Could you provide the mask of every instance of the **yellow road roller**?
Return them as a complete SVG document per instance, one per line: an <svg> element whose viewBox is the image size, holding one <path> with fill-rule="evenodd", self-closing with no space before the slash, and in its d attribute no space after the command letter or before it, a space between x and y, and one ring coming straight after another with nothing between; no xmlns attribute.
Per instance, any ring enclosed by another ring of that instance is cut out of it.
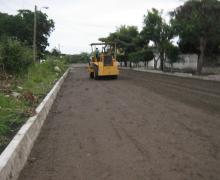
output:
<svg viewBox="0 0 220 180"><path fill-rule="evenodd" d="M91 46L92 51L88 68L88 73L89 71L90 78L98 80L99 79L102 77L108 77L113 79L117 79L119 74L118 63L116 59L116 51L117 53L116 47L116 43L92 43Z"/></svg>

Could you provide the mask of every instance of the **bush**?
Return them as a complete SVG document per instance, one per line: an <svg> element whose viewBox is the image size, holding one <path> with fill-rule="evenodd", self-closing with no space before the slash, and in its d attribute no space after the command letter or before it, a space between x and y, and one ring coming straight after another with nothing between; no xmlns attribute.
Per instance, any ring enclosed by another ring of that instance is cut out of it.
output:
<svg viewBox="0 0 220 180"><path fill-rule="evenodd" d="M179 56L180 52L179 48L175 46L172 44L168 44L166 48L166 57L168 58L168 62L171 64L175 63L176 62L180 61L180 60Z"/></svg>
<svg viewBox="0 0 220 180"><path fill-rule="evenodd" d="M27 70L27 69L33 62L31 49L28 48L23 45L20 41L11 39L12 38L6 38L0 42L0 63L2 63L4 65L5 69L6 72L11 73L21 73Z"/></svg>

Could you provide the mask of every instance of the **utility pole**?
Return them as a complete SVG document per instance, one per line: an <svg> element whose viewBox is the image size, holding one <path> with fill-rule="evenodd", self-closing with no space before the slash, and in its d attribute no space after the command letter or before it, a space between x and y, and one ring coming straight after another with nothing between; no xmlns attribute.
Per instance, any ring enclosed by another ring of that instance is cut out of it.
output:
<svg viewBox="0 0 220 180"><path fill-rule="evenodd" d="M33 59L35 63L36 61L36 54L37 50L36 43L36 34L37 28L36 30L37 26L37 7L35 4L34 18L34 26L33 41Z"/></svg>
<svg viewBox="0 0 220 180"><path fill-rule="evenodd" d="M61 52L60 49L60 44L58 44L58 48L59 52Z"/></svg>

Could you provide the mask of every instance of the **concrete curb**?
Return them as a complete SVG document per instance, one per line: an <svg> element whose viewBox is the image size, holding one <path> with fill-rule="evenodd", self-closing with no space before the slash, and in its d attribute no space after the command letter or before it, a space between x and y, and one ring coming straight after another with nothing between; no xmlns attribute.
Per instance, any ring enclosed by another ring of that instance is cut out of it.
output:
<svg viewBox="0 0 220 180"><path fill-rule="evenodd" d="M36 109L36 115L32 117L30 117L27 121L21 128L6 148L2 153L0 157L0 180L16 180L18 177L20 172L23 168L25 164L33 146L34 142L36 139L46 118L51 107L62 84L67 76L69 70L69 68L57 82L41 103Z"/></svg>
<svg viewBox="0 0 220 180"><path fill-rule="evenodd" d="M125 67L119 69L127 69L125 70L129 69L135 71L143 72L147 72L152 73L165 75L172 76L174 76L186 78L196 79L209 81L213 81L220 82L220 75L215 75L201 76L193 75L189 73L177 73L179 72L175 73L177 72L174 73L164 72L156 70L154 70L141 69L135 68L132 69L128 68L123 68Z"/></svg>

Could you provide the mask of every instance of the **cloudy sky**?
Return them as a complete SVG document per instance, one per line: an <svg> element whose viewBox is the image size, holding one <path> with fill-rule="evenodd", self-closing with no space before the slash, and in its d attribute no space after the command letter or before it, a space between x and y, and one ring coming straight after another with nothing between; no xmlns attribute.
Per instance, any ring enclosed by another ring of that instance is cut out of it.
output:
<svg viewBox="0 0 220 180"><path fill-rule="evenodd" d="M50 46L47 48L50 49L60 46L61 51L64 53L68 53L72 54L90 50L89 44L92 42L97 42L99 37L106 37L110 32L114 32L119 25L134 25L141 29L143 20L143 15L146 14L147 10L153 7L164 11L164 16L166 16L166 12L172 10L182 4L183 4L183 0L0 0L0 11L12 14L16 14L18 9L28 9L33 10L35 4L52 19L55 21L55 30L49 39ZM46 5L50 9L43 9Z"/></svg>

